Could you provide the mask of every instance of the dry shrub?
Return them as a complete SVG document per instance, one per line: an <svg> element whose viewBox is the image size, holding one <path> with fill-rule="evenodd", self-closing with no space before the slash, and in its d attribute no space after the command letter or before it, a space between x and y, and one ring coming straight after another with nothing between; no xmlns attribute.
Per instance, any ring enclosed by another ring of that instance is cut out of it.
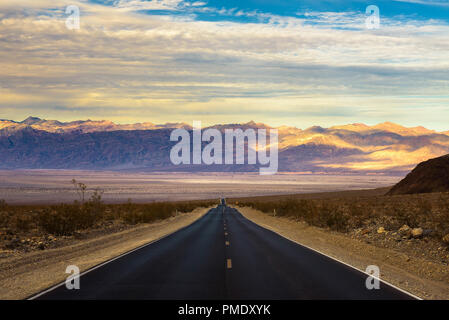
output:
<svg viewBox="0 0 449 320"><path fill-rule="evenodd" d="M114 205L110 207L116 210L116 216L120 217L123 221L129 224L148 223L168 218L172 216L177 212L182 213L190 212L199 207L208 207L217 203L213 201L196 201L173 203L175 202L158 202L146 204L135 204L128 200L128 203L121 205Z"/></svg>
<svg viewBox="0 0 449 320"><path fill-rule="evenodd" d="M165 219L179 213L189 212L199 207L208 207L219 203L215 201L156 202L147 204L134 204L130 200L126 203L122 204L104 204L102 200L102 191L97 189L92 192L88 201L84 200L86 189L85 184L77 183L76 187L80 186L80 200L70 204L48 205L41 206L37 205L7 205L4 200L0 200L0 230L1 234L15 235L32 232L36 235L48 234L59 235L71 235L78 231L100 227L113 221L130 224L149 223L158 220Z"/></svg>
<svg viewBox="0 0 449 320"><path fill-rule="evenodd" d="M442 193L438 194L428 194L393 196L360 197L348 198L314 199L298 199L293 198L277 200L264 200L258 199L239 202L239 206L248 206L271 215L275 211L278 216L286 216L304 221L311 225L320 227L329 228L336 231L345 232L371 224L378 224L383 226L388 230L396 230L405 224L411 227L421 227L425 229L430 229L435 237L440 238L449 232L449 193Z"/></svg>
<svg viewBox="0 0 449 320"><path fill-rule="evenodd" d="M20 214L22 215L15 215L11 218L11 222L13 226L13 228L22 232L28 232L34 225L34 220L32 216L33 215Z"/></svg>
<svg viewBox="0 0 449 320"><path fill-rule="evenodd" d="M339 231L346 231L348 227L349 216L338 206L332 203L326 202L316 203L315 200L294 199L292 198L279 201L253 202L244 202L239 204L242 206L248 206L266 213L274 213L276 210L276 215L290 217L307 222L308 224L321 227L327 227Z"/></svg>
<svg viewBox="0 0 449 320"><path fill-rule="evenodd" d="M74 204L62 204L48 207L41 211L38 216L39 225L45 232L57 235L71 235L76 231L91 228L104 219L105 206L101 199L101 193L97 190L95 190L90 199L86 202L80 203L76 201Z"/></svg>
<svg viewBox="0 0 449 320"><path fill-rule="evenodd" d="M79 205L75 205L61 204L62 205L52 206L43 210L39 215L38 222L39 220L39 226L48 233L58 235L67 235L71 234L76 231L78 226L77 222L80 217L81 219L81 209Z"/></svg>
<svg viewBox="0 0 449 320"><path fill-rule="evenodd" d="M318 221L315 225L322 227L327 227L333 230L342 232L346 232L348 229L349 216L343 211L344 207L339 206L335 204L327 202L324 202L320 208L318 217L319 217Z"/></svg>

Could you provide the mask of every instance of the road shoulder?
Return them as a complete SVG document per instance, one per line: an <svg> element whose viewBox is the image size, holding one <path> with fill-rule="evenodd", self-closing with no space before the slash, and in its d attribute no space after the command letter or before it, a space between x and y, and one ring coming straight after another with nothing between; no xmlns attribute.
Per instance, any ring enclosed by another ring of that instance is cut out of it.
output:
<svg viewBox="0 0 449 320"><path fill-rule="evenodd" d="M365 270L368 265L376 265L380 267L382 279L404 290L424 299L449 299L449 271L446 265L435 263L419 257L411 257L392 249L382 248L349 237L344 234L314 227L302 222L282 217L274 217L251 208L243 207L236 207L246 218L263 227L279 234L287 238L325 254L350 265L360 270Z"/></svg>

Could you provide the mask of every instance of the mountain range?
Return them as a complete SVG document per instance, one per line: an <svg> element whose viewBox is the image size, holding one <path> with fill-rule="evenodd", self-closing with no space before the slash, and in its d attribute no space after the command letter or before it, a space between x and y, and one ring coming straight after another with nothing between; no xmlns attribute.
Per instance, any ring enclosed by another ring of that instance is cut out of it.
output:
<svg viewBox="0 0 449 320"><path fill-rule="evenodd" d="M257 171L256 165L237 165L217 166L195 165L173 166L169 157L171 147L176 144L169 139L171 131L175 128L184 128L191 131L191 125L184 123L168 123L161 125L148 122L132 124L116 124L110 121L99 121L85 120L66 122L29 117L23 121L0 120L0 169L36 168L49 169L92 169L165 171L169 170L182 171ZM279 171L290 172L327 173L398 174L402 175L408 172L421 162L430 158L435 158L449 153L449 131L438 132L421 127L408 128L389 122L372 126L358 123L325 128L316 125L306 129L284 126L278 127L279 137ZM251 121L243 124L224 124L211 126L223 132L228 128L254 129L261 128L270 129L268 125Z"/></svg>

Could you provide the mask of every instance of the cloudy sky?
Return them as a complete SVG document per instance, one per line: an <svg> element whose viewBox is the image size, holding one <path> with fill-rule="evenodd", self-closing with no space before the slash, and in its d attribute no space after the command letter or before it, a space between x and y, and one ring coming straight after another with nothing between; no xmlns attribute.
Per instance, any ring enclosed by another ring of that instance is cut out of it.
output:
<svg viewBox="0 0 449 320"><path fill-rule="evenodd" d="M327 126L357 122L372 124L390 120L408 126L422 125L432 129L449 131L449 0L360 1L274 0L152 0L69 0L0 0L0 118L19 121L30 115L65 121L79 119L106 119L121 123L150 121L157 123L202 121L207 124L254 121L275 125L292 125L303 128L313 125ZM69 30L66 25L66 9L70 4L80 8L80 30ZM367 5L377 5L380 11L380 25L378 29L366 28Z"/></svg>

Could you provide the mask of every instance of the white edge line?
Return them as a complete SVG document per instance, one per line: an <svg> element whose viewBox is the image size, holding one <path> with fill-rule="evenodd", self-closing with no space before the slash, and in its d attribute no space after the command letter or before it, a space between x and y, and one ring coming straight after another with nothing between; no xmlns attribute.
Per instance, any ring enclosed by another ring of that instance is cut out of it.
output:
<svg viewBox="0 0 449 320"><path fill-rule="evenodd" d="M210 212L213 208L208 210L205 214L191 223L173 232L151 241L138 247L124 253L120 255L110 259L104 262L92 267L82 272L79 276L79 278L105 265L132 253L157 242L182 230L190 226L196 222ZM66 283L66 281L62 281L62 282L51 287L32 296L25 299L26 300L33 300L54 290L60 287Z"/></svg>
<svg viewBox="0 0 449 320"><path fill-rule="evenodd" d="M425 300L409 292L390 283L384 280L377 277L375 277L358 268L338 259L301 243L288 237L281 234L276 231L273 230L266 225L261 225L245 217L245 218L254 223L288 240L308 249L320 254L349 267L364 274L373 278L403 293L408 295L413 298L419 300ZM233 208L236 209L238 212L238 208Z"/></svg>

